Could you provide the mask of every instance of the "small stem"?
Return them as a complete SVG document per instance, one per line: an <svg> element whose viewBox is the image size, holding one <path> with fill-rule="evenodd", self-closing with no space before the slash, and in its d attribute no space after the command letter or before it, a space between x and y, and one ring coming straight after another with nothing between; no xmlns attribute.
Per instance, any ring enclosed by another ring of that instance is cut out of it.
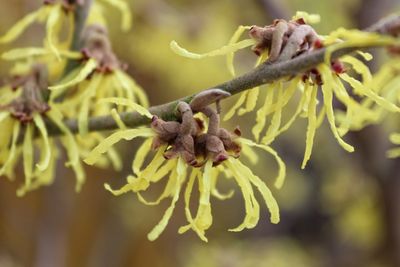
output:
<svg viewBox="0 0 400 267"><path fill-rule="evenodd" d="M72 42L70 48L71 51L80 51L82 47L81 40L82 33L85 26L88 15L92 4L92 0L86 0L82 2L84 3L79 5L79 1L76 1L75 5L74 16L74 29ZM67 74L72 70L78 66L79 62L76 60L69 59L67 63L64 71L63 76Z"/></svg>
<svg viewBox="0 0 400 267"><path fill-rule="evenodd" d="M220 126L220 117L218 113L213 109L210 107L205 107L199 112L201 112L206 116L209 118L208 130L207 133L211 135L218 135L218 133Z"/></svg>

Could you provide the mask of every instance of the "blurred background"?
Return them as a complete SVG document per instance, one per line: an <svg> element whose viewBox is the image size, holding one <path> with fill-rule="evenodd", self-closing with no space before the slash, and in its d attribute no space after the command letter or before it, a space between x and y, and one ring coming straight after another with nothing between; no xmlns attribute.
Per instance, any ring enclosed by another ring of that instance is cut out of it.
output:
<svg viewBox="0 0 400 267"><path fill-rule="evenodd" d="M273 144L288 165L287 181L282 190L272 190L281 208L281 222L277 225L270 224L268 211L262 206L260 222L255 229L230 234L227 229L239 224L244 216L244 209L240 193L234 184L223 184L221 190L225 192L232 188L237 189L234 198L224 201L212 199L214 222L208 233L209 243L204 243L192 232L180 236L176 230L185 223L183 204L179 203L165 232L154 242L147 241L146 235L160 219L168 203L155 207L147 207L140 203L133 193L116 198L102 188L105 181L116 187L125 183L125 178L130 172L130 165L139 141L119 144L126 166L122 173L87 167L88 180L79 194L74 193L75 181L71 172L60 164L53 185L35 191L22 198L16 197L15 191L22 182L22 167L17 172L17 181L11 182L1 176L0 183L0 267L35 266L152 266L157 267L316 266L400 266L400 161L386 159L385 152L389 147L388 134L398 129L398 118L393 118L377 126L370 126L359 132L353 132L345 138L356 147L356 152L348 154L337 145L326 122L317 133L313 155L306 170L300 170L305 145L306 121L300 120ZM266 25L276 18L289 18L298 10L321 14L322 22L315 26L320 34L326 34L340 26L354 28L365 28L381 17L400 9L400 0L338 0L334 1L296 0L199 0L129 0L134 19L131 31L125 34L120 31L120 14L111 7L107 13L112 42L117 55L130 66L128 71L147 92L152 105L160 104L218 84L230 78L223 57L196 61L179 57L169 50L169 41L176 40L191 51L206 51L225 45L238 25ZM25 14L39 7L42 1L14 0L2 2L0 13L0 34L4 32ZM0 47L1 52L13 47L42 44L44 31L42 25L34 25L14 44ZM264 179L271 189L277 169L272 159L261 155L261 163L252 170ZM232 128L239 124L244 131L244 136L251 137L249 129L253 126L254 114L232 119L225 127ZM235 60L240 73L250 69L256 58L249 52L241 52ZM0 61L0 77L6 77L10 64ZM236 97L224 102L225 110L233 103ZM381 61L379 57L370 68L376 69Z"/></svg>

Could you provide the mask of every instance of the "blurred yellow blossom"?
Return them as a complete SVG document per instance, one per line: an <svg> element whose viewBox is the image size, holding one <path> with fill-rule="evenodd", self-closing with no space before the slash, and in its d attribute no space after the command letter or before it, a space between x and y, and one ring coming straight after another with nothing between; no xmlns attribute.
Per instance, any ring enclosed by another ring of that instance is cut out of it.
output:
<svg viewBox="0 0 400 267"><path fill-rule="evenodd" d="M51 100L57 101L60 96L67 95L66 99L59 105L61 110L69 117L73 117L78 116L79 130L81 134L88 134L88 127L87 123L89 115L105 115L111 112L113 106L109 102L100 100L114 97L125 98L131 102L138 103L148 108L148 102L146 94L140 86L131 78L124 71L125 66L117 59L112 50L110 42L108 38L106 29L99 25L91 25L86 28L82 62L81 66L75 69L59 84L49 87L52 91ZM128 110L130 108L119 108L119 111ZM140 106L135 103L135 110Z"/></svg>
<svg viewBox="0 0 400 267"><path fill-rule="evenodd" d="M25 179L24 185L18 190L17 195L22 196L27 192L41 185L46 185L52 182L55 168L57 153L57 149L53 141L49 139L47 130L45 124L45 118L54 123L64 135L61 140L67 152L69 160L68 164L74 171L77 179L76 190L79 191L84 180L85 176L79 157L78 147L72 134L63 122L63 117L59 110L54 106L48 105L44 99L44 93L47 89L47 79L45 66L41 65L34 65L30 73L17 77L11 86L7 86L1 89L0 94L7 96L7 102L1 102L0 111L0 124L3 130L0 146L1 150L1 164L0 175L5 174L12 178L15 167L18 162L17 159L22 153ZM40 161L35 163L34 160L35 151L40 151ZM22 141L22 148L18 147L19 141ZM37 130L41 138L36 138ZM19 91L19 93L12 93L13 90Z"/></svg>
<svg viewBox="0 0 400 267"><path fill-rule="evenodd" d="M46 36L45 45L49 47L50 51L59 58L60 56L60 48L66 49L69 45L72 39L73 23L73 12L71 12L74 4L69 4L68 1L56 1L44 1L44 5L37 10L27 15L13 26L9 29L7 33L0 37L0 43L10 43L19 37L29 26L35 22L46 23ZM63 29L63 25L66 21L68 24L68 38L63 43L60 39L61 32Z"/></svg>

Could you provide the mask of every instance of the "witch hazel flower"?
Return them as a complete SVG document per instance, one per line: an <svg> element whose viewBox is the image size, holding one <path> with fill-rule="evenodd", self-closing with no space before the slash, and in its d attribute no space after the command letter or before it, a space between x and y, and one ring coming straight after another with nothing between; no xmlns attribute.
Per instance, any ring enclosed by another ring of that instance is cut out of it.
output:
<svg viewBox="0 0 400 267"><path fill-rule="evenodd" d="M304 168L311 155L316 130L326 117L329 123L333 135L340 145L347 151L351 152L355 149L341 138L350 130L376 119L377 114L362 103L365 98L391 112L399 112L400 108L377 93L368 84L372 76L367 66L355 56L347 55L331 61L331 55L338 49L357 46L358 47L376 45L392 45L398 42L395 38L379 34L352 30L340 29L327 36L320 36L309 23L316 23L320 20L318 15L310 15L304 12L299 12L289 21L280 19L265 27L253 26L240 26L227 45L219 49L203 54L192 53L179 46L175 41L171 42L171 49L176 53L182 56L194 59L200 59L205 57L226 55L228 70L235 77L233 61L234 53L239 50L251 46L252 51L259 57L255 65L265 64L269 65L278 64L326 47L325 62L308 71L280 79L267 86L265 97L256 113L256 121L252 130L255 140L267 145L271 144L279 135L289 129L292 124L300 117L304 117L308 119L306 146L302 167ZM256 87L240 94L239 99L225 115L224 120L228 120L236 114L242 115L257 109L259 100L260 88ZM282 119L282 113L289 103L296 99L296 95L300 95L295 113L284 123ZM345 106L345 112L335 109L333 105L334 97ZM356 53L367 61L373 59L370 54L359 51ZM245 31L249 32L250 39L239 41L241 36ZM360 75L363 80L358 80L350 75L351 70ZM362 100L357 100L348 91L347 87L353 88L353 94Z"/></svg>
<svg viewBox="0 0 400 267"><path fill-rule="evenodd" d="M46 25L46 34L45 45L56 57L60 59L61 50L66 50L68 47L72 39L72 34L74 26L73 11L78 5L83 5L83 0L72 1L64 0L57 1L55 0L45 0L39 9L27 15L10 28L7 33L0 37L0 44L10 43L17 39L29 26L36 22L42 23ZM60 40L61 31L65 22L68 24L68 36L65 41ZM36 48L36 52L40 49ZM42 54L45 50L41 50Z"/></svg>
<svg viewBox="0 0 400 267"><path fill-rule="evenodd" d="M243 222L237 227L230 229L230 231L240 231L246 228L253 228L257 225L259 218L260 206L254 195L254 187L260 192L271 214L270 219L272 223L279 223L279 208L268 186L240 160L242 154L255 164L258 158L253 149L258 148L272 155L276 160L279 166L279 172L274 186L281 188L285 175L285 165L276 152L269 146L258 144L248 139L243 138L238 128L232 132L220 127L220 117L219 112L211 108L208 104L228 96L227 92L217 89L211 89L196 95L189 104L178 101L176 110L181 119L177 121L166 121L154 116L150 128L118 130L99 144L84 161L88 164L94 164L101 155L107 152L109 148L122 139L129 140L139 137L146 138L138 150L132 164L133 174L127 177L127 184L120 189L114 190L106 183L105 188L117 196L125 193L132 192L136 193L140 201L147 205L158 205L163 199L171 198L171 203L161 220L148 235L149 240L156 240L166 227L182 192L184 196L185 213L188 224L179 228L179 233L183 233L191 229L204 241L208 241L204 233L212 224L213 220L211 202L212 196L222 200L231 197L232 193L224 194L219 192L216 186L220 179L234 179L241 190L245 204L246 215ZM159 182L164 179L168 180L163 192L155 201L149 201L143 196L143 192L149 190L152 184ZM196 215L192 214L189 205L192 191L196 182L200 191L199 205ZM144 165L145 160L152 156L152 150L156 152L149 164ZM196 112L202 116L195 116Z"/></svg>
<svg viewBox="0 0 400 267"><path fill-rule="evenodd" d="M69 117L78 116L79 130L80 134L88 134L88 118L89 114L96 115L116 114L116 110L112 109L116 98L120 99L120 105L124 100L130 103L121 106L118 111L126 111L133 110L140 111L144 109L143 107L148 107L148 100L146 95L142 88L124 71L126 66L119 61L112 50L107 31L103 26L97 25L91 25L86 27L83 37L83 47L81 60L81 64L75 69L71 71L63 81L56 85L49 87L52 92L51 100L55 102L61 97L65 96L65 98L59 105L61 110Z"/></svg>
<svg viewBox="0 0 400 267"><path fill-rule="evenodd" d="M46 93L48 85L46 67L42 65L34 65L29 73L16 77L11 84L0 89L0 96L4 96L0 104L0 125L3 130L1 133L0 150L0 175L6 175L13 179L14 170L18 162L17 159L22 156L23 160L23 168L25 179L23 186L18 189L17 195L21 196L30 191L40 186L50 184L54 178L54 171L58 153L58 149L55 144L54 140L50 140L45 123L45 120L51 121L64 135L60 140L67 152L69 161L65 164L72 168L75 173L77 179L76 190L79 191L85 179L85 175L79 157L78 147L70 130L65 126L61 112L56 108L47 103L46 98ZM39 161L35 162L35 153L39 153Z"/></svg>
<svg viewBox="0 0 400 267"><path fill-rule="evenodd" d="M2 36L0 36L0 44L10 43L16 40L28 27L36 22L45 24L46 28L46 37L44 41L43 47L36 47L16 48L3 54L2 58L6 60L19 60L30 57L40 57L52 55L59 61L66 58L76 60L81 58L81 53L69 50L73 38L74 20L74 11L85 4L85 0L45 0L39 9L27 15L13 26ZM130 30L132 22L132 16L127 2L123 0L99 0L92 3L93 7L88 15L88 24L96 24L107 25L104 15L104 9L111 6L121 11L121 27L124 32ZM60 36L62 36L65 29L68 31L65 40L61 40ZM68 27L63 27L66 23Z"/></svg>

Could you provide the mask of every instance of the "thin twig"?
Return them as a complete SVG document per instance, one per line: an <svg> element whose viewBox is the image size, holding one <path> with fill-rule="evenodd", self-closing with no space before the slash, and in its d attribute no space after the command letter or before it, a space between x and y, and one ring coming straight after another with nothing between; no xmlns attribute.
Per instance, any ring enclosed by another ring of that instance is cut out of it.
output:
<svg viewBox="0 0 400 267"><path fill-rule="evenodd" d="M82 49L81 38L82 33L85 26L88 15L92 4L92 0L85 0L81 5L78 3L75 4L74 17L74 29L72 42L70 46L70 50L73 51L79 51ZM70 59L67 63L64 72L63 76L68 73L72 70L78 66L79 62L75 60Z"/></svg>
<svg viewBox="0 0 400 267"><path fill-rule="evenodd" d="M309 70L318 65L324 62L325 49L321 49L309 54L302 55L293 59L283 62L272 64L265 63L245 74L224 83L217 85L211 88L218 88L228 92L232 95L234 95L257 86L275 81L281 78L296 75L304 71ZM149 110L152 114L156 115L166 120L177 120L176 106L179 101L189 102L195 95L191 95L168 103L156 106L150 107ZM118 129L118 126L112 116L98 116L89 119L89 131L101 131ZM369 27L366 31L371 31L378 32L382 34L386 34L393 31L393 27L399 27L400 15L394 15L386 18ZM135 112L125 112L120 114L122 121L129 127L136 127L150 123L149 119ZM332 59L334 59L353 52L356 50L371 47L369 46L355 46L336 50L332 55ZM78 133L78 124L76 119L69 119L64 122L73 133ZM60 130L52 123L48 121L46 123L48 131L50 135L56 135L61 134Z"/></svg>

